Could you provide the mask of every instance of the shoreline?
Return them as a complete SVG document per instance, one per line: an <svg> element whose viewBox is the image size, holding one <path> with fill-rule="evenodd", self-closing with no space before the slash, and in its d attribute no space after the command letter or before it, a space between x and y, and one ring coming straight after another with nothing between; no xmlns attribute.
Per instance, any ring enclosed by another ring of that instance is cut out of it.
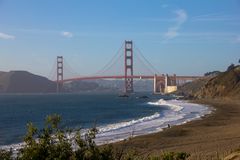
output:
<svg viewBox="0 0 240 160"><path fill-rule="evenodd" d="M204 116L211 114L213 112L213 108L209 107L205 105L193 103L189 101L185 100L175 100L177 99L169 100L165 100L161 99L155 102L148 102L149 105L153 105L157 107L166 107L172 112L153 113L155 114L145 117L143 117L139 119L134 119L130 121L122 122L121 121L120 124L125 123L129 123L136 122L128 126L124 126L123 129L125 132L120 131L122 127L121 127L115 131L115 129L112 130L112 135L109 135L109 139L103 138L105 139L100 140L102 136L98 137L98 133L97 136L96 141L97 145L101 146L102 145L109 144L118 143L122 141L125 141L134 137L138 137L141 136L154 134L162 131L166 129L171 126L177 126L185 124L192 121L200 119ZM142 126L154 126L151 128L142 128ZM119 136L119 132L126 136ZM103 137L106 137L105 134L110 134L107 132L105 132ZM118 125L119 123L115 123L114 126ZM110 137L115 135L116 139L112 137ZM165 115L161 118L160 115ZM99 135L103 134L100 131ZM114 133L115 132L118 134L114 135ZM126 128L130 129L128 130L126 131ZM136 129L134 130L131 129L134 128ZM140 131L139 129L138 127L140 127ZM133 130L131 132L128 131ZM107 127L106 125L104 128ZM194 108L196 109L191 109ZM140 123L137 122L139 121Z"/></svg>
<svg viewBox="0 0 240 160"><path fill-rule="evenodd" d="M166 117L164 118L171 120L167 123L163 121L159 126L151 131L151 133L141 133L141 129L139 133L132 131L135 133L126 132L126 133L128 137L123 137L119 139L111 139L111 136L106 143L106 136L103 134L108 134L108 131L106 131L102 133L100 132L101 136L96 139L97 140L96 144L100 146L103 145L108 144L117 143L130 138L135 137L154 134L162 131L169 127L168 126L168 125L175 126L183 125L183 124L199 119L204 116L211 114L213 111L212 109L205 105L197 104L196 105L197 110L192 109L189 111L189 107L192 106L196 106L192 102L184 100L176 100L178 101L173 100L167 101L160 99L160 100L152 102L148 102L149 105L153 105L157 107L161 107L163 105L168 108L172 111L177 112L182 110L188 108L188 109L184 111L180 114L175 115L183 118L177 119L179 118L175 119L170 118L172 115L173 117L172 112L170 117ZM129 124L128 128L136 124L131 124L129 123L134 123L133 122L137 124L138 121L142 121L147 120L145 123L155 124L155 125L159 123L160 122L154 122L159 119L155 119L156 116L159 117L160 113L155 113L154 114L149 116L138 119L134 119L130 121L122 122L99 127L100 131L102 129L107 130L112 127L116 127L116 125L120 125L120 129L122 125L126 125L125 123ZM25 144L22 142L18 143L16 143L5 145L0 146L0 148L5 149L13 148L14 150L18 150ZM198 114L194 113L195 111L199 112ZM183 116L188 115L188 117L182 117ZM164 115L166 113L161 113L162 114ZM115 136L114 133L112 136ZM140 125L141 127L141 122Z"/></svg>
<svg viewBox="0 0 240 160"><path fill-rule="evenodd" d="M218 157L222 158L225 157L235 150L240 148L240 104L239 100L210 100L189 100L188 103L194 103L206 106L211 110L211 114L206 114L196 119L181 124L175 125L170 128L165 128L161 131L144 135L135 136L127 140L111 143L114 148L124 148L124 150L135 149L140 155L149 155L147 154L157 155L163 152L186 152L191 154L190 159L213 159Z"/></svg>
<svg viewBox="0 0 240 160"><path fill-rule="evenodd" d="M153 102L151 101L146 104L157 107L162 107L169 108L164 112L159 113L157 112L148 116L130 120L106 125L98 126L99 131L101 131L97 135L96 141L97 145L102 146L100 145L108 144L117 143L130 138L135 137L147 135L157 133L164 130L170 126L175 126L182 125L191 121L199 119L204 116L212 113L212 109L204 105L194 104L191 102L184 100L172 100L166 101L162 99ZM12 148L18 150L24 143L20 141L19 143L15 143L3 145L0 145L0 149L3 148L7 149ZM125 127L131 129L140 126L141 130L133 130L132 132L126 131ZM143 122L145 126L153 125L153 128L141 128ZM190 110L191 106L196 106L196 109L191 109ZM120 132L124 135L120 137L118 132ZM112 138L117 137L117 140ZM107 138L105 134L109 135ZM176 118L173 118L175 114ZM160 119L160 114L162 116ZM123 128L123 130L120 129Z"/></svg>
<svg viewBox="0 0 240 160"><path fill-rule="evenodd" d="M213 107L214 109L211 114L208 114L198 119L188 122L184 124L173 126L171 128L155 133L134 137L126 141L117 142L112 144L116 148L123 147L127 149L133 149L140 153L144 155L151 154L159 154L166 151L185 152L190 153L191 155L190 159L201 159L222 158L226 156L240 147L240 101L238 100L223 99L219 100L206 99L202 100L190 100L190 103L203 104L209 107Z"/></svg>

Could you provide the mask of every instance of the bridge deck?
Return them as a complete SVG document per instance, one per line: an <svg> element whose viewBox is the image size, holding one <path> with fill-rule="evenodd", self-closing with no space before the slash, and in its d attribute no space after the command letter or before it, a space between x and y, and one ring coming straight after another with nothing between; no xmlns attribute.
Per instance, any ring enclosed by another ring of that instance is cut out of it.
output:
<svg viewBox="0 0 240 160"><path fill-rule="evenodd" d="M139 75L129 76L125 77L125 75L121 75L119 76L90 76L80 77L65 79L62 81L60 82L68 82L82 80L88 80L105 79L123 79L127 78L140 79L154 79L154 76ZM203 77L200 76L176 76L176 79L179 80L193 80L198 79ZM162 75L156 77L160 77L164 78L164 76L160 76ZM170 76L168 77L172 77L174 76Z"/></svg>

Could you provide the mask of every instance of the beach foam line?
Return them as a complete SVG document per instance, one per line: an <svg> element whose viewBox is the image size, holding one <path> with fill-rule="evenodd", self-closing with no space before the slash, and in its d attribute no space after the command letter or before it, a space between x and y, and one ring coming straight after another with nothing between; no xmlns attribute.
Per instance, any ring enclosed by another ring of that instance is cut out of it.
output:
<svg viewBox="0 0 240 160"><path fill-rule="evenodd" d="M144 117L139 119L131 120L132 121L121 122L117 123L104 126L98 128L99 132L100 133L114 130L126 127L131 126L138 123L142 123L143 122L152 120L160 117L160 114L157 112L153 114L154 115Z"/></svg>
<svg viewBox="0 0 240 160"><path fill-rule="evenodd" d="M171 101L166 101L163 99L161 99L156 102L148 102L147 104L151 105L162 106L167 106L171 109L177 112L182 110L184 108L182 106L171 103Z"/></svg>
<svg viewBox="0 0 240 160"><path fill-rule="evenodd" d="M96 136L95 142L99 145L109 143L117 142L122 140L127 139L130 137L136 137L134 136L144 135L157 132L162 131L162 129L167 127L168 124L172 122L176 122L179 120L183 119L185 115L184 113L171 113L154 119L153 119L141 122L142 123L136 123L123 128L118 128L120 129L105 131L107 132L98 133ZM173 112L175 111L170 111Z"/></svg>

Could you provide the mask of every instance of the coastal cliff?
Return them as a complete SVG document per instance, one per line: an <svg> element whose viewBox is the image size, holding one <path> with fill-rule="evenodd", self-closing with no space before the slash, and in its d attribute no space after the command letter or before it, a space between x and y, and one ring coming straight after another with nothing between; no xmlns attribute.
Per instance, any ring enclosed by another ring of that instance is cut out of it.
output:
<svg viewBox="0 0 240 160"><path fill-rule="evenodd" d="M237 66L225 72L219 74L218 76L214 77L207 81L207 83L201 87L201 89L194 94L194 97L199 98L232 98L236 99L240 98L240 66Z"/></svg>
<svg viewBox="0 0 240 160"><path fill-rule="evenodd" d="M200 99L215 99L219 98L234 99L239 99L240 97L240 66L238 65L224 72L222 72L215 76L211 77L206 77L186 84L180 87L178 91L175 93L178 94L183 95L189 98Z"/></svg>

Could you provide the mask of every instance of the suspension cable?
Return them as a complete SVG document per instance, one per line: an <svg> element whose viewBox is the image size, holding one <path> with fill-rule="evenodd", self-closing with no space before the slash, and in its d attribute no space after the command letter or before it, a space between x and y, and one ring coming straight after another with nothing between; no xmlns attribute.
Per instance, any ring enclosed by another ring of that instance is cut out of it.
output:
<svg viewBox="0 0 240 160"><path fill-rule="evenodd" d="M160 73L149 61L145 58L140 50L140 49L137 48L135 44L135 47L134 47L138 52L141 57L146 61L149 66L149 67L153 69L155 73L160 74Z"/></svg>
<svg viewBox="0 0 240 160"><path fill-rule="evenodd" d="M74 70L71 66L72 65L68 65L70 64L64 59L64 64L62 64L66 67L64 67L66 70L70 72L70 74L77 75L79 75L79 73Z"/></svg>
<svg viewBox="0 0 240 160"><path fill-rule="evenodd" d="M94 74L95 75L97 75L102 74L115 64L115 62L123 55L119 54L122 52L120 52L122 49L124 45L123 43L120 48L119 48L115 54L105 66Z"/></svg>
<svg viewBox="0 0 240 160"><path fill-rule="evenodd" d="M140 63L144 65L144 66L147 70L149 72L152 74L156 73L155 72L155 71L151 69L151 68L147 66L146 62L143 60L142 59L139 55L140 54L136 54L136 58L140 61Z"/></svg>
<svg viewBox="0 0 240 160"><path fill-rule="evenodd" d="M55 77L56 69L57 63L55 60L54 62L50 72L49 73L47 77L49 80L56 80L54 79Z"/></svg>

